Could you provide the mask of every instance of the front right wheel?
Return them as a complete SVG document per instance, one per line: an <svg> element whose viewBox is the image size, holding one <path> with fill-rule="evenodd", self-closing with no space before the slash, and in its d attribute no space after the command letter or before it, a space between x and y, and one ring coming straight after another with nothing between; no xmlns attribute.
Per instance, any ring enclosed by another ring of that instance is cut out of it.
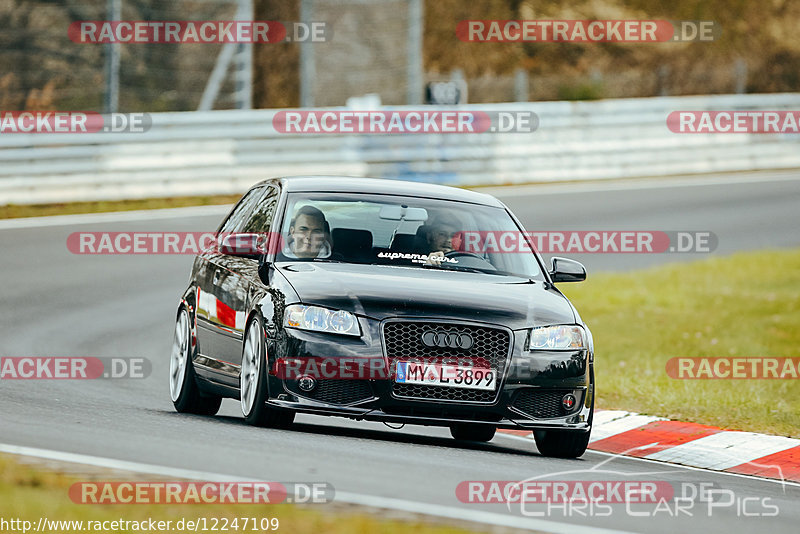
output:
<svg viewBox="0 0 800 534"><path fill-rule="evenodd" d="M251 425L279 428L285 428L291 425L296 414L292 411L279 409L267 404L268 396L266 346L264 332L259 317L254 317L249 324L245 335L240 376L240 401L243 415L246 422Z"/></svg>

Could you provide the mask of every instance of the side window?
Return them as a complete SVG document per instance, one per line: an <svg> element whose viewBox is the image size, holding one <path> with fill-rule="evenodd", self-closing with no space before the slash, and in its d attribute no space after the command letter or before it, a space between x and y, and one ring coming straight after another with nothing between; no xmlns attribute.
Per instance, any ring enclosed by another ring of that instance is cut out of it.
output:
<svg viewBox="0 0 800 534"><path fill-rule="evenodd" d="M248 192L243 198L220 229L220 233L239 232L257 204L259 199L264 195L266 188L255 188Z"/></svg>
<svg viewBox="0 0 800 534"><path fill-rule="evenodd" d="M249 216L241 229L242 232L250 232L259 233L268 232L272 224L278 201L278 190L272 187L265 187L264 194L259 195L253 210L248 212Z"/></svg>

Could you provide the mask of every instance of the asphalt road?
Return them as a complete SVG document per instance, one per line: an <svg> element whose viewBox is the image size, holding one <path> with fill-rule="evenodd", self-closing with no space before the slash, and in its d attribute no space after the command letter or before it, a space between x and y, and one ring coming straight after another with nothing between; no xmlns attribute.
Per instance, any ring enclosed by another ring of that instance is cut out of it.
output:
<svg viewBox="0 0 800 534"><path fill-rule="evenodd" d="M292 430L257 429L244 425L236 401L226 400L217 418L175 414L169 399L167 368L177 298L187 284L191 256L79 256L67 251L66 237L74 231L213 231L222 215L213 209L203 216L194 211L84 219L0 224L2 290L0 356L99 356L147 357L153 364L153 375L144 380L46 381L0 381L0 442L271 481L325 481L339 492L400 500L420 505L438 504L449 509L509 514L542 529L580 531L569 524L644 532L708 532L795 531L800 519L800 487L663 464L620 458L589 452L578 460L547 459L538 455L532 442L503 434L487 445L462 446L450 439L448 430L413 426L394 431L381 424L300 415ZM715 232L720 243L713 255L756 249L800 246L800 181L791 174L715 177L686 185L682 182L509 189L496 191L530 229L614 230L699 230ZM696 487L703 483L734 492L731 506L701 504L677 517L662 509L655 517L630 515L624 505L615 505L610 513L555 509L533 521L517 506L461 503L454 490L463 480L518 480L539 476L551 480L659 480ZM709 254L596 254L579 257L590 271L625 270L674 261L696 260Z"/></svg>

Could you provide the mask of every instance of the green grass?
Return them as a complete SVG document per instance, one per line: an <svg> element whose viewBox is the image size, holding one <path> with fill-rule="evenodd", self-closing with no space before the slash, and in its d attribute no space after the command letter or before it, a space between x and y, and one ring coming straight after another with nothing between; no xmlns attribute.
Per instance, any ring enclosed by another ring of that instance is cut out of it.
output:
<svg viewBox="0 0 800 534"><path fill-rule="evenodd" d="M631 273L591 275L583 284L563 284L559 286L576 306L593 334L596 353L595 364L598 387L597 408L620 409L734 429L800 437L800 379L680 380L669 378L664 368L670 357L768 356L773 357L798 357L800 344L800 250L753 252L689 263L674 264Z"/></svg>
<svg viewBox="0 0 800 534"><path fill-rule="evenodd" d="M125 505L90 505L72 503L67 492L73 482L91 480L115 480L109 477L102 478L95 474L81 478L20 464L14 456L0 455L0 516L6 520L18 518L32 522L34 530L40 517L55 520L111 521L118 520L139 521L148 519L177 521L181 518L196 520L205 516L211 529L211 518L257 518L279 518L279 532L292 533L370 534L376 532L391 534L405 534L409 532L428 534L451 534L471 532L463 529L415 521L383 520L378 517L323 504L302 507L293 505L228 505L224 504L204 505L129 504ZM152 481L158 477L143 478L143 475L134 475L137 480ZM241 521L239 532L262 532L253 530L241 530ZM126 478L116 473L116 481ZM231 528L228 532L237 532Z"/></svg>
<svg viewBox="0 0 800 534"><path fill-rule="evenodd" d="M0 219L46 216L93 213L138 210L172 208L207 205L234 204L242 195L221 195L186 197L144 199L130 200L62 203L31 205L8 205L0 206Z"/></svg>

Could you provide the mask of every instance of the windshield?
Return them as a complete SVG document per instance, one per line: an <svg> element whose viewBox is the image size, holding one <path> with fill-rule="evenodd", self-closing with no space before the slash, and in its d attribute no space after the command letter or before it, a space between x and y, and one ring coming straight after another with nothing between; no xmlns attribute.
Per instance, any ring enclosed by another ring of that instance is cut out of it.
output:
<svg viewBox="0 0 800 534"><path fill-rule="evenodd" d="M505 209L452 201L384 195L320 193L290 193L281 231L283 245L275 261L327 261L488 273L542 279L538 261L526 244L511 250L483 246L486 236L509 234L519 241L523 234Z"/></svg>

